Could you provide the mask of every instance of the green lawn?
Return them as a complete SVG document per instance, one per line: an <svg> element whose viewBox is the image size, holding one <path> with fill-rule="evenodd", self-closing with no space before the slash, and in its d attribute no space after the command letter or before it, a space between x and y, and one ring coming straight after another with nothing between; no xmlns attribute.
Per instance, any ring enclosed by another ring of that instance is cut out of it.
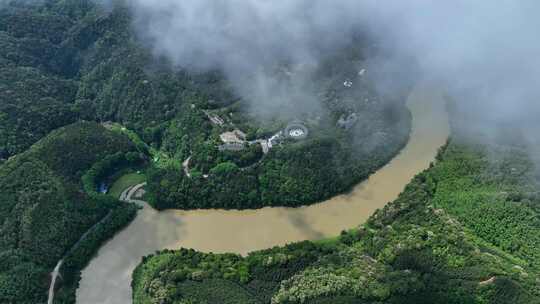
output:
<svg viewBox="0 0 540 304"><path fill-rule="evenodd" d="M109 190L108 194L118 199L123 191L131 186L136 185L142 183L146 181L146 177L143 173L132 173L126 174L117 179L111 186Z"/></svg>

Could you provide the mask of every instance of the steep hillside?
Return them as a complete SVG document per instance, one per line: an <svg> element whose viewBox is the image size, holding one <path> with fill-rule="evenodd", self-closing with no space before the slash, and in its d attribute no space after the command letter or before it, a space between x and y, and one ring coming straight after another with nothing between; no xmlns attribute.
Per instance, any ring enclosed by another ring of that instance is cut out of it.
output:
<svg viewBox="0 0 540 304"><path fill-rule="evenodd" d="M95 237L101 241L132 218L135 214L136 208L105 196L90 196L83 191L81 177L95 163L113 153L133 151L134 147L126 137L110 131L95 123L84 122L75 124L56 130L32 146L29 150L10 159L0 166L0 274L0 303L45 303L49 281L48 276L58 261L68 253L80 254L77 248L72 248L82 235L98 222L108 217L102 224L103 228L97 236L92 235L78 245L83 248L89 246L83 254L94 253L100 242L85 242ZM67 267L76 270L84 265L67 263ZM91 256L77 256L85 263ZM64 278L65 283L70 283L71 277L67 274Z"/></svg>

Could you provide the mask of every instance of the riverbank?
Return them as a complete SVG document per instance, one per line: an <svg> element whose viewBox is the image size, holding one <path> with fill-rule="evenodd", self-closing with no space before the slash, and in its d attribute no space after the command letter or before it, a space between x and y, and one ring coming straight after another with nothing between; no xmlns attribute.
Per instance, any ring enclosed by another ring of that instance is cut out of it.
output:
<svg viewBox="0 0 540 304"><path fill-rule="evenodd" d="M410 140L404 149L392 161L372 175L368 180L358 185L348 194L340 195L319 204L295 209L289 208L266 208L257 210L237 211L209 210L157 212L146 205L130 225L101 248L97 255L83 272L80 286L77 292L77 303L131 303L131 273L144 256L165 248L174 249L182 247L192 248L206 252L232 252L243 254L253 251L303 240L314 240L336 235L342 231L355 227L371 216L375 211L396 198L410 180L418 173L427 168L434 159L438 150L446 141L449 134L448 120L442 93L428 84L422 83L415 88L409 97L408 105L413 117L413 122Z"/></svg>
<svg viewBox="0 0 540 304"><path fill-rule="evenodd" d="M540 303L539 270L540 218L532 217L540 201L536 190L540 187L526 148L471 143L452 132L452 138L438 154L434 165L415 176L398 198L379 210L357 229L320 241L305 241L253 252L244 257L238 255L205 253L189 249L165 250L145 257L132 274L133 304L164 303L269 304L296 304L409 303L501 303L521 304ZM501 167L493 158L494 152L505 162Z"/></svg>

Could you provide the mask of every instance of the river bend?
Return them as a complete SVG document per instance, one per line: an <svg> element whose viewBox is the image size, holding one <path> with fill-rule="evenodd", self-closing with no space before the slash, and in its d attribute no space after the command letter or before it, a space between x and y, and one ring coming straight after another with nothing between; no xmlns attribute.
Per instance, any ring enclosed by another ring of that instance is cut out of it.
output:
<svg viewBox="0 0 540 304"><path fill-rule="evenodd" d="M235 211L213 210L179 211L173 210L158 212L145 205L131 224L104 245L99 251L97 255L83 271L77 298L77 304L108 304L131 303L131 289L130 285L132 272L144 256L163 249L193 248L201 251L218 253L231 252L246 254L251 251L268 248L302 240L313 240L337 235L343 230L355 227L362 223L378 209L384 207L386 203L394 200L414 176L428 167L435 157L439 148L445 143L449 134L449 125L442 92L431 85L424 82L417 85L408 97L408 105L413 117L410 140L401 152L390 162L354 188L350 193L337 196L319 204L298 208L265 208L257 210Z"/></svg>

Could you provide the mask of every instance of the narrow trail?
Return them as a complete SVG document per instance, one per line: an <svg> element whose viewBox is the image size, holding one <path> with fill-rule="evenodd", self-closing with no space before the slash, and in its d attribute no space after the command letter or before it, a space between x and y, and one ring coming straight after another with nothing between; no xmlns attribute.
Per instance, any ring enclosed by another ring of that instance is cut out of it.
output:
<svg viewBox="0 0 540 304"><path fill-rule="evenodd" d="M53 304L54 300L55 292L55 288L58 277L62 277L60 271L66 257L68 257L71 252L93 231L102 223L108 219L112 214L112 209L108 214L95 224L82 235L79 239L68 251L56 265L54 269L51 273L51 280L49 289L48 293L48 297L47 304Z"/></svg>
<svg viewBox="0 0 540 304"><path fill-rule="evenodd" d="M63 263L63 259L59 261L51 274L51 278L52 277L49 289L48 295L48 299L47 303L49 304L53 304L54 297L55 291L55 286L58 275L59 277L59 272L61 267Z"/></svg>
<svg viewBox="0 0 540 304"><path fill-rule="evenodd" d="M232 252L245 255L249 252L304 240L314 240L338 235L342 230L353 228L364 222L378 209L382 208L389 202L394 201L414 176L428 167L435 157L439 148L445 144L449 134L449 126L442 91L427 83L421 83L415 87L408 99L408 106L412 114L413 120L410 139L406 146L393 160L373 174L365 181L359 184L349 193L337 196L319 204L298 208L266 208L255 210L199 210L187 211L171 210L159 212L153 209L141 200L133 200L132 196L143 184L126 190L123 198L143 206L134 221L101 248L97 255L83 271L77 298L77 304L127 304L133 302L130 284L132 271L141 261L142 257L164 249L192 248L200 251L217 253Z"/></svg>

